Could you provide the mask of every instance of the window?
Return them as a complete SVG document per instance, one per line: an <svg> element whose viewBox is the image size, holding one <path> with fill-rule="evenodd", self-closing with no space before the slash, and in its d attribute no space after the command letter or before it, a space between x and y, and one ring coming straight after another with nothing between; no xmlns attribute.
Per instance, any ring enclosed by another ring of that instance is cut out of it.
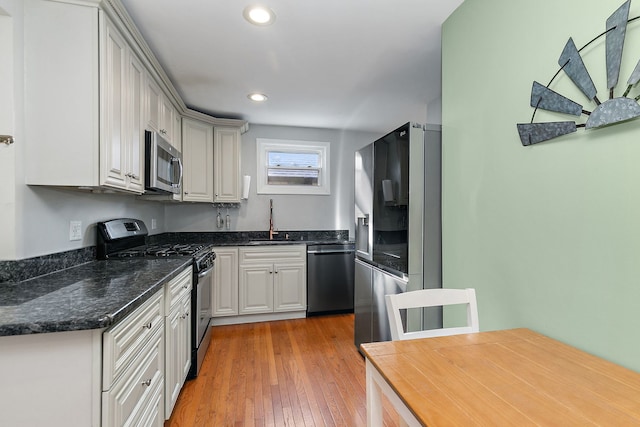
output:
<svg viewBox="0 0 640 427"><path fill-rule="evenodd" d="M329 142L316 142L267 139L257 138L257 194L307 194L326 195L330 194L329 153Z"/></svg>

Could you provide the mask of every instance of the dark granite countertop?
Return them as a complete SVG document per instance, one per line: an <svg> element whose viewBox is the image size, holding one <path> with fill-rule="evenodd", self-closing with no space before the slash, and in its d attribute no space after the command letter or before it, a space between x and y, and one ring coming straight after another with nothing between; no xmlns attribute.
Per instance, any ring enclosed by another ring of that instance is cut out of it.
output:
<svg viewBox="0 0 640 427"><path fill-rule="evenodd" d="M353 241L339 240L269 240L242 240L238 241L215 242L213 245L218 247L231 246L264 246L287 245L307 245L330 244L353 244Z"/></svg>
<svg viewBox="0 0 640 427"><path fill-rule="evenodd" d="M91 247L17 261L0 261L0 336L35 334L40 333L107 328L122 319L149 298L167 282L185 268L192 260L185 258L134 258L103 261L95 261L95 247ZM305 244L303 245L350 243L348 230L314 231L280 231L276 240L268 240L269 232L261 231L237 232L193 232L165 233L148 237L148 243L203 243L215 246L259 246Z"/></svg>
<svg viewBox="0 0 640 427"><path fill-rule="evenodd" d="M173 278L192 262L190 258L135 258L122 260L94 261L46 275L19 282L4 282L0 288L0 336L19 335L66 331L106 328L119 321L152 296L169 280Z"/></svg>

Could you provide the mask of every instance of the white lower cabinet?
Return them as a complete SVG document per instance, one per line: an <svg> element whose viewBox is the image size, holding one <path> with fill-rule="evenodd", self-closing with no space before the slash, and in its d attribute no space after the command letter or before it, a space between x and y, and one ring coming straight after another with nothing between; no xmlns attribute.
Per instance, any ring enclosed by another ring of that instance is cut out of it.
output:
<svg viewBox="0 0 640 427"><path fill-rule="evenodd" d="M161 290L123 320L103 333L103 361L102 426L148 426L161 425L164 420L164 399L157 400L158 393L163 396L164 387L165 355L164 328L164 290ZM155 418L149 416L156 413ZM144 418L147 423L141 423Z"/></svg>
<svg viewBox="0 0 640 427"><path fill-rule="evenodd" d="M238 247L217 247L213 249L216 255L215 266L213 278L213 288L212 297L213 317L238 316Z"/></svg>
<svg viewBox="0 0 640 427"><path fill-rule="evenodd" d="M239 248L239 314L249 314L300 311L306 310L306 245L279 245L273 246Z"/></svg>
<svg viewBox="0 0 640 427"><path fill-rule="evenodd" d="M155 331L152 338L143 349L133 365L126 370L120 380L115 382L114 386L109 391L103 392L103 427L112 426L155 426L160 425L164 422L163 403L161 398L164 385L164 350L163 329L161 325Z"/></svg>
<svg viewBox="0 0 640 427"><path fill-rule="evenodd" d="M165 411L165 419L169 419L191 366L191 300L192 278L192 268L188 268L166 285L165 290L166 315L165 322Z"/></svg>
<svg viewBox="0 0 640 427"><path fill-rule="evenodd" d="M191 360L191 306L192 268L189 267L176 276L151 298L124 319L103 333L102 384L102 427L123 426L150 427L154 426L161 427L170 416L190 368Z"/></svg>

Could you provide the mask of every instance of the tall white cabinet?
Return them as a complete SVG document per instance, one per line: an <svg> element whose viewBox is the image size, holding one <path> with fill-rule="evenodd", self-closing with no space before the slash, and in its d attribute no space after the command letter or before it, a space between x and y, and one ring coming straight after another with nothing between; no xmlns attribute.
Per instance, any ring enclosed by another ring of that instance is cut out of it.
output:
<svg viewBox="0 0 640 427"><path fill-rule="evenodd" d="M102 56L100 60L102 78L100 88L102 102L101 113L102 119L100 145L100 181L103 185L139 193L144 192L144 180L143 169L144 165L145 95L145 70L141 62L112 23L105 16L100 39Z"/></svg>
<svg viewBox="0 0 640 427"><path fill-rule="evenodd" d="M184 169L183 188L183 201L212 203L214 200L213 178L214 170L214 158L213 154L214 148L214 131L213 126L204 122L188 119L184 119L182 123L183 133L183 150L182 150Z"/></svg>
<svg viewBox="0 0 640 427"><path fill-rule="evenodd" d="M143 192L144 129L146 125L145 92L146 73L142 62L113 23L102 10L94 7L79 7L73 4L39 0L25 0L25 76L27 151L26 176L27 184L114 189L139 194Z"/></svg>
<svg viewBox="0 0 640 427"><path fill-rule="evenodd" d="M224 203L239 203L241 198L240 154L241 134L239 128L229 127L216 127L214 132L214 201Z"/></svg>

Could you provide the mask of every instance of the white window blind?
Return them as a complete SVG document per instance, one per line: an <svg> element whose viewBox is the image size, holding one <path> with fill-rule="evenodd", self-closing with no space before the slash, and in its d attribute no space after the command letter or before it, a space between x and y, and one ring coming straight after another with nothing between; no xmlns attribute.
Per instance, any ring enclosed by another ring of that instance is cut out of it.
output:
<svg viewBox="0 0 640 427"><path fill-rule="evenodd" d="M257 190L259 194L330 194L329 185L329 142L316 142L266 139L257 138L258 180L258 186Z"/></svg>

